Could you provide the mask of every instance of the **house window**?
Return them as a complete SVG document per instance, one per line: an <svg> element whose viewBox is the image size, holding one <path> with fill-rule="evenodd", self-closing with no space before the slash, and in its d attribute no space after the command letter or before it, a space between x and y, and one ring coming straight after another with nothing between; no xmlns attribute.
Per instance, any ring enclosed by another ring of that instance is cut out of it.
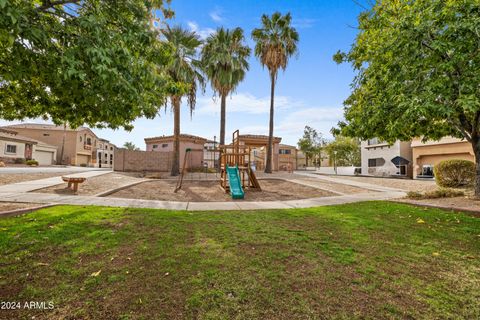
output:
<svg viewBox="0 0 480 320"><path fill-rule="evenodd" d="M162 148L164 148L168 147L168 144L162 144Z"/></svg>
<svg viewBox="0 0 480 320"><path fill-rule="evenodd" d="M434 176L433 165L424 165L422 166L422 170L421 174L424 176L429 176L433 177Z"/></svg>
<svg viewBox="0 0 480 320"><path fill-rule="evenodd" d="M380 140L377 138L373 138L371 139L370 139L367 141L368 145L373 145L385 143L384 141Z"/></svg>
<svg viewBox="0 0 480 320"><path fill-rule="evenodd" d="M6 145L6 149L5 153L14 154L16 154L17 146L15 145Z"/></svg>
<svg viewBox="0 0 480 320"><path fill-rule="evenodd" d="M291 154L291 150L289 149L280 149L279 152L279 154L287 155Z"/></svg>
<svg viewBox="0 0 480 320"><path fill-rule="evenodd" d="M91 145L91 138L87 138L86 140L86 144L89 145Z"/></svg>
<svg viewBox="0 0 480 320"><path fill-rule="evenodd" d="M371 159L368 159L368 167L379 167L384 165L385 164L385 160L382 158L375 158Z"/></svg>
<svg viewBox="0 0 480 320"><path fill-rule="evenodd" d="M113 154L110 154L110 165L113 165Z"/></svg>
<svg viewBox="0 0 480 320"><path fill-rule="evenodd" d="M82 136L80 136L79 139L80 142L82 142Z"/></svg>
<svg viewBox="0 0 480 320"><path fill-rule="evenodd" d="M113 147L111 145L110 150L114 151L113 150Z"/></svg>
<svg viewBox="0 0 480 320"><path fill-rule="evenodd" d="M157 143L156 145L155 143L152 147L153 149L157 149L158 147Z"/></svg>

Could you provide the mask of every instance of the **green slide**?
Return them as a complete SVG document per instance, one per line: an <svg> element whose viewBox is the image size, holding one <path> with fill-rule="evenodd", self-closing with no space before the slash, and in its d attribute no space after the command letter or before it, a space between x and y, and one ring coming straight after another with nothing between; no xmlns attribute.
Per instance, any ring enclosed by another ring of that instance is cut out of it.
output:
<svg viewBox="0 0 480 320"><path fill-rule="evenodd" d="M241 183L239 171L238 166L232 167L227 166L226 171L227 171L230 189L230 194L231 192L232 199L243 199L244 197L244 192Z"/></svg>

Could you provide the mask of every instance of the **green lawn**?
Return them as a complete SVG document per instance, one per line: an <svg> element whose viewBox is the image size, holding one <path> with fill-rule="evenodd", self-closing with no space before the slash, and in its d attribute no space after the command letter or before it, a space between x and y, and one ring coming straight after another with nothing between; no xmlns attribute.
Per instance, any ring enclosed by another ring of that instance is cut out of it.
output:
<svg viewBox="0 0 480 320"><path fill-rule="evenodd" d="M27 310L9 312L0 309L0 318L72 319L261 319L444 318L480 319L480 218L469 215L386 202L368 202L355 204L308 209L235 212L203 212L195 213L154 210L68 206L48 208L25 216L0 219L0 301L53 301L55 309L39 311Z"/></svg>

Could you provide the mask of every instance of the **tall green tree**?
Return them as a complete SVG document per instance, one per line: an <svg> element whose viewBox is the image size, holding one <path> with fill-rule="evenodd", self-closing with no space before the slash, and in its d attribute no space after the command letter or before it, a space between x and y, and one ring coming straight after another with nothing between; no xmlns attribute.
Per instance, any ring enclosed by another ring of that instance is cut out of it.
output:
<svg viewBox="0 0 480 320"><path fill-rule="evenodd" d="M173 49L172 57L173 61L166 69L167 73L174 82L186 85L188 89L187 91L181 90L170 92L170 103L174 116L174 152L171 173L172 176L178 175L180 166L180 113L182 98L186 95L187 101L191 116L195 108L197 88L204 88L205 82L201 68L201 64L197 57L197 51L202 43L198 35L194 32L185 30L180 27L167 27L163 33L167 41Z"/></svg>
<svg viewBox="0 0 480 320"><path fill-rule="evenodd" d="M309 159L314 159L317 155L321 158L321 154L322 148L325 143L321 133L318 132L313 128L309 126L305 126L303 136L299 140L297 144L299 148L305 156L306 160L306 166L308 166Z"/></svg>
<svg viewBox="0 0 480 320"><path fill-rule="evenodd" d="M220 135L220 145L225 145L226 100L227 97L243 80L249 68L249 65L247 60L250 55L250 49L245 43L245 39L243 31L240 27L231 30L221 27L213 34L208 37L202 51L202 65L215 93L219 95L221 100Z"/></svg>
<svg viewBox="0 0 480 320"><path fill-rule="evenodd" d="M360 141L355 138L347 137L340 135L336 135L334 140L329 142L325 147L325 151L328 155L331 164L333 164L336 166L361 166L361 154ZM335 163L332 162L335 161Z"/></svg>
<svg viewBox="0 0 480 320"><path fill-rule="evenodd" d="M274 116L274 106L275 86L279 69L285 70L291 57L298 52L298 47L299 35L295 28L291 25L291 17L290 12L283 16L280 12L276 12L270 16L263 14L261 18L262 27L252 30L252 38L256 43L254 51L255 56L259 59L262 66L266 66L269 72L271 84L270 115L269 124L269 134L266 159L265 173L272 173Z"/></svg>
<svg viewBox="0 0 480 320"><path fill-rule="evenodd" d="M124 148L128 150L132 150L137 151L141 149L137 147L136 146L133 142L132 142L125 142L123 145Z"/></svg>
<svg viewBox="0 0 480 320"><path fill-rule="evenodd" d="M0 0L0 118L11 120L40 117L49 118L59 125L67 123L74 128L85 123L91 126L132 129L131 122L141 116L153 118L164 101L170 84L167 77L160 72L158 66L168 65L170 58L170 47L158 40L158 31L151 26L155 10L161 9L170 17L172 13L165 9L163 0L127 0L121 1L103 0L38 0L34 1L20 0Z"/></svg>
<svg viewBox="0 0 480 320"><path fill-rule="evenodd" d="M468 140L471 144L475 155L477 168L475 194L480 197L480 2L476 0L450 1L445 0L431 1L384 0L375 4L371 9L359 15L359 32L357 38L350 51L346 53L339 52L333 58L338 62L349 61L357 72L353 85L353 92L345 102L345 122L340 123L343 133L365 139L376 137L389 142L399 140L409 140L414 137L437 140L445 136L452 136Z"/></svg>

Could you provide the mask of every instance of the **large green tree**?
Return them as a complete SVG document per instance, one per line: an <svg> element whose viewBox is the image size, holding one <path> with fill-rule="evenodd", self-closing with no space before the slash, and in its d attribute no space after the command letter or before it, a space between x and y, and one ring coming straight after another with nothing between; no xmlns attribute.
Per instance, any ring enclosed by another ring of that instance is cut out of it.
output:
<svg viewBox="0 0 480 320"><path fill-rule="evenodd" d="M164 101L170 84L160 67L169 63L170 48L158 40L158 31L152 25L155 9L164 10L164 1L160 0L20 0L0 0L0 118L11 120L40 117L50 118L57 124L66 124L75 127L85 123L91 126L131 129L131 122L136 118L142 116L153 118ZM165 10L167 16L171 16L171 11Z"/></svg>
<svg viewBox="0 0 480 320"><path fill-rule="evenodd" d="M247 60L250 55L250 49L245 43L245 39L243 31L240 27L231 30L221 27L213 34L208 37L202 51L202 65L206 75L210 81L213 91L220 96L221 102L220 133L220 145L225 145L226 101L227 96L240 84L249 68L249 65Z"/></svg>
<svg viewBox="0 0 480 320"><path fill-rule="evenodd" d="M322 148L325 144L325 140L323 139L322 134L318 132L313 128L309 126L305 126L303 136L299 140L297 144L299 148L305 156L306 160L306 166L308 166L309 159L313 159L318 156L320 157L320 164L321 162L321 158Z"/></svg>
<svg viewBox="0 0 480 320"><path fill-rule="evenodd" d="M333 58L338 62L346 61L351 63L357 72L353 85L353 92L345 102L345 122L340 123L343 133L365 139L376 137L389 142L399 140L409 140L414 137L437 140L445 136L452 136L469 140L475 153L477 170L475 194L480 197L480 2L476 0L383 0L359 16L359 31L356 41L348 53L337 53Z"/></svg>
<svg viewBox="0 0 480 320"><path fill-rule="evenodd" d="M167 27L163 33L167 41L173 49L172 60L174 61L167 67L166 72L175 83L186 85L189 90L186 91L181 88L177 91L170 90L170 103L174 116L174 152L171 171L171 176L179 175L180 161L180 110L183 95L187 97L187 102L191 116L195 107L197 90L198 87L204 88L205 83L201 68L201 64L197 57L197 51L202 43L198 35L194 32L185 30L180 27Z"/></svg>
<svg viewBox="0 0 480 320"><path fill-rule="evenodd" d="M360 141L355 138L347 137L340 135L336 135L333 141L331 141L325 146L325 150L328 155L331 164L338 166L361 166L361 156Z"/></svg>
<svg viewBox="0 0 480 320"><path fill-rule="evenodd" d="M299 34L292 25L290 12L285 15L275 11L270 17L267 15L262 15L261 19L262 27L252 30L252 38L256 43L254 51L255 56L259 58L261 64L267 67L270 76L271 86L270 112L269 127L269 134L266 159L265 173L272 173L273 143L274 117L274 106L275 86L279 69L285 70L291 57L298 52L298 48Z"/></svg>

